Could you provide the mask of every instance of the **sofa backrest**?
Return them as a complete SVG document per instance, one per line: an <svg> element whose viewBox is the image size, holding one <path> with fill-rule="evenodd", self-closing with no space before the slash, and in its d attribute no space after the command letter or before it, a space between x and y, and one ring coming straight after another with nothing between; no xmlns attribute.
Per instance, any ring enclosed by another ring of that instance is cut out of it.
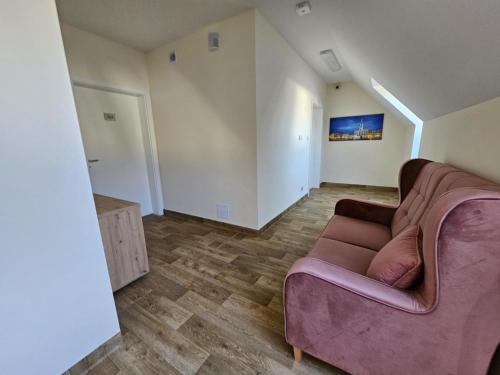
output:
<svg viewBox="0 0 500 375"><path fill-rule="evenodd" d="M395 236L403 230L409 225L417 225L424 226L427 214L430 209L440 196L449 191L458 188L468 187L481 188L498 188L498 185L486 180L445 164L434 162L429 162L422 167L412 187L400 205L395 214L392 221L392 235Z"/></svg>

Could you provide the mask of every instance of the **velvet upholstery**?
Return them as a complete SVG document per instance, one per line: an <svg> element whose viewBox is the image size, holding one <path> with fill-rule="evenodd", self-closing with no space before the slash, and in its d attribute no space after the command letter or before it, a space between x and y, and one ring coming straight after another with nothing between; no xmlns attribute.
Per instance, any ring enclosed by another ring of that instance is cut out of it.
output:
<svg viewBox="0 0 500 375"><path fill-rule="evenodd" d="M343 216L371 222L384 225L390 227L392 222L393 217L396 211L397 207L383 204L377 204L372 202L360 201L349 199L342 199L335 205L335 214Z"/></svg>
<svg viewBox="0 0 500 375"><path fill-rule="evenodd" d="M326 258L327 247L323 247L319 259L309 256L299 259L288 272L284 285L285 334L288 343L353 374L485 374L500 339L500 187L477 177L442 164L431 162L424 165L410 190L398 209L405 207L393 220L393 234L398 233L411 224L422 225L422 243L423 279L411 290L401 290L364 276L360 271L363 267L347 269L340 261Z"/></svg>
<svg viewBox="0 0 500 375"><path fill-rule="evenodd" d="M417 225L409 226L386 244L376 255L372 260L366 272L367 276L374 279L394 287L407 289L415 285L421 273L422 263L418 247L418 239L419 229Z"/></svg>
<svg viewBox="0 0 500 375"><path fill-rule="evenodd" d="M367 248L378 251L392 239L390 228L384 225L368 221L335 214L330 221L322 233L321 237L340 241Z"/></svg>
<svg viewBox="0 0 500 375"><path fill-rule="evenodd" d="M326 238L319 238L308 255L310 257L320 259L328 263L336 265L353 272L365 274L374 257L377 253L375 251L362 247L339 241L333 240Z"/></svg>
<svg viewBox="0 0 500 375"><path fill-rule="evenodd" d="M482 187L486 188L495 184L488 181L469 174L447 165L439 163L427 163L422 169L413 186L404 200L395 212L391 226L393 237L409 225L421 224L425 221L428 211L434 202L444 193L450 190L462 187Z"/></svg>
<svg viewBox="0 0 500 375"><path fill-rule="evenodd" d="M420 172L425 165L431 162L430 160L422 159L412 159L408 161L401 167L399 177L399 184L400 202L402 202L407 196L414 184L420 173Z"/></svg>

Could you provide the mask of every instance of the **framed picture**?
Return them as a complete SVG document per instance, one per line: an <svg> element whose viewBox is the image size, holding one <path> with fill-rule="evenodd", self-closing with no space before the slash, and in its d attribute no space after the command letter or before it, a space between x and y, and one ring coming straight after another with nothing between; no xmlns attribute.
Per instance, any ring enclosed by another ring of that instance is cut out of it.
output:
<svg viewBox="0 0 500 375"><path fill-rule="evenodd" d="M329 141L344 141L367 140L382 140L384 115L383 113L381 114L376 114L356 116L330 118Z"/></svg>

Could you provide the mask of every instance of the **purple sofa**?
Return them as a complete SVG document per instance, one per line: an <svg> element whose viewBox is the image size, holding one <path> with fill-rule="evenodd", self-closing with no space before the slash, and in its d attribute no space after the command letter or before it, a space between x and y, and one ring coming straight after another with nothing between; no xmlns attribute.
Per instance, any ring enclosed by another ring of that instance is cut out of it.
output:
<svg viewBox="0 0 500 375"><path fill-rule="evenodd" d="M288 272L284 285L285 334L287 342L293 346L296 359L300 361L302 351L353 374L485 374L500 340L500 186L447 165L416 158L406 163L400 171L400 205L395 207L351 200L341 200L336 205L335 214L307 257L299 259ZM423 264L422 276L411 289L399 289L364 276L371 261L384 245L409 225L420 225L419 249Z"/></svg>

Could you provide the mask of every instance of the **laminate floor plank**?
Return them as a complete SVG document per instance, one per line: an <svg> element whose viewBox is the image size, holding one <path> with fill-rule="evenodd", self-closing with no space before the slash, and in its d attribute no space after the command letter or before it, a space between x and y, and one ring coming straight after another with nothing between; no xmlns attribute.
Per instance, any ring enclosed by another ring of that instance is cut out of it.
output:
<svg viewBox="0 0 500 375"><path fill-rule="evenodd" d="M228 359L246 369L245 373L255 373L254 369L258 369L258 373L272 374L277 373L291 373L290 369L275 361L261 352L258 347L246 345L244 340L236 340L232 339L222 330L203 319L195 315L181 327L178 331L201 346L209 349L210 353Z"/></svg>
<svg viewBox="0 0 500 375"><path fill-rule="evenodd" d="M257 348L268 356L283 365L291 367L293 360L289 346L283 339L282 333L278 334L267 328L257 323L249 317L216 305L207 299L192 292L189 292L178 300L178 303L187 309L188 308L195 314L225 332L227 336L244 343L248 346Z"/></svg>
<svg viewBox="0 0 500 375"><path fill-rule="evenodd" d="M117 365L109 358L104 358L101 362L91 369L88 373L88 375L119 375L121 371Z"/></svg>
<svg viewBox="0 0 500 375"><path fill-rule="evenodd" d="M222 280L216 277L218 273L214 270L204 266L192 260L186 258L182 258L172 264L175 267L203 280L203 281L212 285L216 288L220 288L234 293L238 293L252 300L265 305L271 301L273 294L262 288L259 288L249 283L245 283L240 280L236 283L232 282L228 279L221 278Z"/></svg>
<svg viewBox="0 0 500 375"><path fill-rule="evenodd" d="M145 374L158 375L178 375L181 373L173 367L166 359L149 347L137 337L130 332L128 332L122 336L122 348L114 352L110 355L110 359L119 367L122 372L131 375L141 375Z"/></svg>
<svg viewBox="0 0 500 375"><path fill-rule="evenodd" d="M142 311L146 311L163 323L176 330L192 317L192 313L181 307L166 297L153 292L138 301L135 306L141 307Z"/></svg>
<svg viewBox="0 0 500 375"><path fill-rule="evenodd" d="M151 273L114 293L122 334L122 342L119 347L91 368L82 368L85 374L94 375L262 374L346 374L340 370L305 354L300 364L294 361L291 347L285 342L282 285L287 272L294 262L307 254L334 213L335 203L342 198L359 199L396 205L398 193L363 187L325 187L312 190L310 197L291 209L262 233L254 234L217 227L210 223L173 214L162 216L148 216L143 219ZM73 369L67 372L72 375L80 374Z"/></svg>
<svg viewBox="0 0 500 375"><path fill-rule="evenodd" d="M245 297L235 294L233 294L221 305L225 308L241 315L245 316L259 324L273 331L278 334L284 333L284 323L283 314L270 309L266 306L261 305L245 298Z"/></svg>
<svg viewBox="0 0 500 375"><path fill-rule="evenodd" d="M148 346L158 353L182 374L195 374L209 355L207 351L199 347L177 331L172 329L168 326L144 313L144 311L136 306L132 306L119 315L120 323L128 330L138 337Z"/></svg>
<svg viewBox="0 0 500 375"><path fill-rule="evenodd" d="M204 363L200 369L198 370L197 375L239 375L258 374L258 372L254 370L249 368L243 364L235 361L231 359L226 356L216 355L210 355L208 359Z"/></svg>

